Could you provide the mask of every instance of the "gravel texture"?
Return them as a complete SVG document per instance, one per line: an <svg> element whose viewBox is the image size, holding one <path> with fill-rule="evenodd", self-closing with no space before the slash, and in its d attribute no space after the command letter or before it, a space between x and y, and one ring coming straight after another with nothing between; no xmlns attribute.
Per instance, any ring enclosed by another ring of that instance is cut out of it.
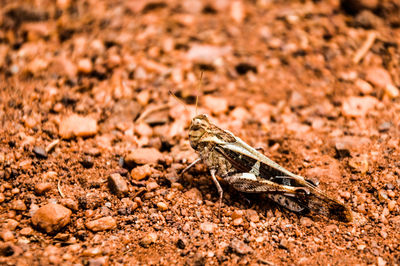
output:
<svg viewBox="0 0 400 266"><path fill-rule="evenodd" d="M207 264L246 265L400 265L400 162L400 3L395 0L371 1L314 1L178 0L142 1L3 0L0 9L0 264L5 265L200 265ZM188 144L188 127L195 112L208 114L214 123L230 131L286 168L315 182L330 196L343 202L354 212L354 222L345 224L316 215L300 216L281 208L262 196L241 194L221 182L225 192L219 218L217 191L204 164L200 163L181 176L181 171L198 157ZM203 70L202 86L197 86Z"/></svg>

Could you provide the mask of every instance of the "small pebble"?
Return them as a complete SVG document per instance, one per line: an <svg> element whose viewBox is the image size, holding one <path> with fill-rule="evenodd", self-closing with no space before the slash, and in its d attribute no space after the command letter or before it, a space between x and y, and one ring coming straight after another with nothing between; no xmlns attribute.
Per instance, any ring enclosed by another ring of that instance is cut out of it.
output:
<svg viewBox="0 0 400 266"><path fill-rule="evenodd" d="M12 210L23 211L27 210L27 208L25 204L22 200L16 200L12 202L10 207Z"/></svg>
<svg viewBox="0 0 400 266"><path fill-rule="evenodd" d="M303 226L307 227L311 227L313 224L314 223L310 218L306 217L301 217L300 222Z"/></svg>
<svg viewBox="0 0 400 266"><path fill-rule="evenodd" d="M43 194L48 191L51 190L52 186L52 184L47 182L43 183L39 183L35 185L35 193L40 195Z"/></svg>
<svg viewBox="0 0 400 266"><path fill-rule="evenodd" d="M88 264L88 266L105 266L109 265L109 257L107 256L100 256L102 257L93 258L89 259Z"/></svg>
<svg viewBox="0 0 400 266"><path fill-rule="evenodd" d="M29 236L33 234L33 229L30 227L26 227L22 229L18 232L22 235L25 236Z"/></svg>
<svg viewBox="0 0 400 266"><path fill-rule="evenodd" d="M366 157L363 156L359 157L351 158L348 163L348 164L353 171L358 172L362 174L364 174L368 171L369 167L368 161Z"/></svg>
<svg viewBox="0 0 400 266"><path fill-rule="evenodd" d="M81 254L83 256L84 256L94 257L99 256L103 254L102 248L101 250L99 247L96 247L92 248L88 248L84 250Z"/></svg>
<svg viewBox="0 0 400 266"><path fill-rule="evenodd" d="M388 84L387 86L386 84L385 91L386 95L390 96L388 97L391 98L397 98L400 94L400 92L398 88L392 84Z"/></svg>
<svg viewBox="0 0 400 266"><path fill-rule="evenodd" d="M193 188L189 190L184 193L184 196L188 198L189 199L190 199L195 202L202 201L203 199L203 197L200 191L196 188Z"/></svg>
<svg viewBox="0 0 400 266"><path fill-rule="evenodd" d="M37 120L33 117L27 117L24 119L24 123L26 127L31 128L35 127L37 124Z"/></svg>
<svg viewBox="0 0 400 266"><path fill-rule="evenodd" d="M177 182L173 182L172 184L171 182L171 188L174 188L178 190L183 190L183 188L182 184Z"/></svg>
<svg viewBox="0 0 400 266"><path fill-rule="evenodd" d="M363 245L358 245L357 248L357 250L363 251L367 246L362 244Z"/></svg>
<svg viewBox="0 0 400 266"><path fill-rule="evenodd" d="M32 217L36 212L39 208L39 206L33 203L30 205L29 213L29 217L30 216Z"/></svg>
<svg viewBox="0 0 400 266"><path fill-rule="evenodd" d="M233 120L242 122L249 117L249 113L245 108L241 107L237 107L230 112L230 116L232 116Z"/></svg>
<svg viewBox="0 0 400 266"><path fill-rule="evenodd" d="M70 261L74 258L72 254L69 253L65 253L62 255L62 259L66 261Z"/></svg>
<svg viewBox="0 0 400 266"><path fill-rule="evenodd" d="M132 213L137 207L138 209L139 203L135 202L128 198L124 198L120 200L123 204L123 208L122 211L129 214L130 213Z"/></svg>
<svg viewBox="0 0 400 266"><path fill-rule="evenodd" d="M306 105L307 103L307 102L303 95L300 93L296 91L293 91L290 97L289 102L290 106L293 108L298 108Z"/></svg>
<svg viewBox="0 0 400 266"><path fill-rule="evenodd" d="M80 208L79 207L78 202L70 198L63 198L65 199L61 199L60 203L64 206L71 210L76 211Z"/></svg>
<svg viewBox="0 0 400 266"><path fill-rule="evenodd" d="M139 206L143 205L143 203L140 197L135 197L134 200L134 202L138 203L138 205L141 205Z"/></svg>
<svg viewBox="0 0 400 266"><path fill-rule="evenodd" d="M39 146L35 146L33 149L34 154L39 158L40 158L44 159L48 157L46 150L43 147Z"/></svg>
<svg viewBox="0 0 400 266"><path fill-rule="evenodd" d="M4 230L5 229L12 230L12 231L16 229L16 228L19 224L19 222L13 219L6 219L2 226Z"/></svg>
<svg viewBox="0 0 400 266"><path fill-rule="evenodd" d="M85 58L78 61L78 67L77 67L79 72L87 74L93 71L93 65L90 59L86 58Z"/></svg>
<svg viewBox="0 0 400 266"><path fill-rule="evenodd" d="M62 138L67 139L75 137L88 137L92 136L96 134L98 129L97 122L94 118L82 116L75 114L62 118L59 127L59 133Z"/></svg>
<svg viewBox="0 0 400 266"><path fill-rule="evenodd" d="M117 195L119 196L123 196L128 194L129 190L128 185L124 177L117 173L113 173L115 174L111 174L108 178L108 185L111 191Z"/></svg>
<svg viewBox="0 0 400 266"><path fill-rule="evenodd" d="M391 128L392 124L391 122L384 122L380 124L378 128L379 131L382 132L386 132Z"/></svg>
<svg viewBox="0 0 400 266"><path fill-rule="evenodd" d="M48 233L54 233L58 231L64 227L70 222L71 210L68 209L61 205L53 203L50 203L38 209L32 217L32 224Z"/></svg>
<svg viewBox="0 0 400 266"><path fill-rule="evenodd" d="M228 111L228 103L227 99L218 97L210 96L212 95L208 95L204 97L203 98L204 104L206 108L216 115L222 114Z"/></svg>
<svg viewBox="0 0 400 266"><path fill-rule="evenodd" d="M18 167L23 170L29 170L31 168L32 162L31 160L24 160L22 161L18 164Z"/></svg>
<svg viewBox="0 0 400 266"><path fill-rule="evenodd" d="M11 241L15 239L15 237L12 231L8 230L9 229L4 229L0 234L0 235L3 240L3 241L7 242L5 241Z"/></svg>
<svg viewBox="0 0 400 266"><path fill-rule="evenodd" d="M147 165L138 166L132 169L131 174L132 179L136 180L138 181L150 176L153 172L152 168L149 165L145 164Z"/></svg>
<svg viewBox="0 0 400 266"><path fill-rule="evenodd" d="M214 231L217 227L218 226L214 223L208 222L204 222L200 224L200 230L205 233L213 233Z"/></svg>
<svg viewBox="0 0 400 266"><path fill-rule="evenodd" d="M382 189L381 188L378 192L378 197L381 202L386 202L384 201L388 200L388 196L386 190Z"/></svg>
<svg viewBox="0 0 400 266"><path fill-rule="evenodd" d="M371 94L373 92L373 88L370 83L369 83L366 81L361 79L357 79L355 82L356 87L365 95Z"/></svg>
<svg viewBox="0 0 400 266"><path fill-rule="evenodd" d="M284 238L282 238L279 243L278 247L282 249L288 249L288 240Z"/></svg>
<svg viewBox="0 0 400 266"><path fill-rule="evenodd" d="M241 241L237 239L233 239L230 244L229 246L232 250L234 252L240 255L243 255L248 254L253 252L253 249L242 241Z"/></svg>
<svg viewBox="0 0 400 266"><path fill-rule="evenodd" d="M388 205L388 209L391 213L392 212L396 210L397 202L393 200L391 200L392 201L389 201Z"/></svg>
<svg viewBox="0 0 400 266"><path fill-rule="evenodd" d="M183 238L179 238L176 244L179 249L185 249L185 248L187 245L188 244L186 239Z"/></svg>
<svg viewBox="0 0 400 266"><path fill-rule="evenodd" d="M259 222L259 213L258 215L257 211L250 209L249 209L245 211L246 217L250 222L254 222L255 223Z"/></svg>
<svg viewBox="0 0 400 266"><path fill-rule="evenodd" d="M244 214L245 213L241 210L236 210L232 213L231 218L234 220L238 218L242 218Z"/></svg>
<svg viewBox="0 0 400 266"><path fill-rule="evenodd" d="M231 53L232 47L228 46L222 46L224 47L219 46L207 45L195 44L197 45L192 45L187 53L187 59L194 62L201 63L211 64L219 58L230 53Z"/></svg>
<svg viewBox="0 0 400 266"><path fill-rule="evenodd" d="M135 150L134 150L125 157L125 163L128 165L137 165L154 164L163 159L163 155L157 149L153 148L140 148Z"/></svg>
<svg viewBox="0 0 400 266"><path fill-rule="evenodd" d="M53 171L49 171L43 174L43 179L56 179L58 176L57 172Z"/></svg>
<svg viewBox="0 0 400 266"><path fill-rule="evenodd" d="M243 218L239 217L240 218L237 218L232 221L233 225L238 226L243 224Z"/></svg>
<svg viewBox="0 0 400 266"><path fill-rule="evenodd" d="M351 96L344 100L342 106L342 112L344 116L353 117L363 117L365 116L378 105L379 101L375 98L371 96L365 96L361 97L355 96Z"/></svg>
<svg viewBox="0 0 400 266"><path fill-rule="evenodd" d="M144 136L149 137L153 134L153 130L147 123L143 123L143 122L136 125L135 126L135 132L140 136Z"/></svg>
<svg viewBox="0 0 400 266"><path fill-rule="evenodd" d="M109 230L116 228L117 226L116 220L112 217L111 216L107 216L96 220L90 221L85 224L88 229L94 232Z"/></svg>
<svg viewBox="0 0 400 266"><path fill-rule="evenodd" d="M366 70L366 80L371 83L375 86L377 87L384 88L388 86L386 85L393 84L392 79L388 71L385 69L381 67L372 67Z"/></svg>
<svg viewBox="0 0 400 266"><path fill-rule="evenodd" d="M157 205L158 210L163 211L164 211L168 210L168 205L166 203L162 202L158 202Z"/></svg>
<svg viewBox="0 0 400 266"><path fill-rule="evenodd" d="M338 140L338 141L335 142L335 146L337 157L342 158L349 157L350 155L350 151L348 143L343 141Z"/></svg>
<svg viewBox="0 0 400 266"><path fill-rule="evenodd" d="M150 99L150 94L149 90L143 90L139 92L136 97L137 100L140 105L145 106L147 105Z"/></svg>
<svg viewBox="0 0 400 266"><path fill-rule="evenodd" d="M150 182L146 184L146 187L147 191L152 191L158 188L159 186L157 182Z"/></svg>
<svg viewBox="0 0 400 266"><path fill-rule="evenodd" d="M382 257L378 257L377 260L377 266L385 266L387 263Z"/></svg>
<svg viewBox="0 0 400 266"><path fill-rule="evenodd" d="M237 23L239 24L242 23L245 18L246 15L245 6L242 1L236 0L237 1L233 1L230 5L230 15L233 20Z"/></svg>
<svg viewBox="0 0 400 266"><path fill-rule="evenodd" d="M143 237L139 242L140 245L144 247L148 247L149 246L157 241L157 237L158 238L156 233L149 233Z"/></svg>
<svg viewBox="0 0 400 266"><path fill-rule="evenodd" d="M341 195L339 196L346 200L349 200L351 196L351 193L347 191L342 192L338 193Z"/></svg>
<svg viewBox="0 0 400 266"><path fill-rule="evenodd" d="M79 163L80 161L80 163L83 167L88 169L93 167L94 163L93 158L90 156L84 156L80 159Z"/></svg>
<svg viewBox="0 0 400 266"><path fill-rule="evenodd" d="M58 102L59 103L55 103L52 109L53 111L57 113L61 112L64 107L64 106L63 104Z"/></svg>

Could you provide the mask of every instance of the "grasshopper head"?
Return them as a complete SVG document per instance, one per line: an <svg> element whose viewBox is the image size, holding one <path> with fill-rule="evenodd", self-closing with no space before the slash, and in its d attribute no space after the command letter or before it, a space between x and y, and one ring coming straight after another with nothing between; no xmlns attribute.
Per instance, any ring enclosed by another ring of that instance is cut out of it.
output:
<svg viewBox="0 0 400 266"><path fill-rule="evenodd" d="M203 114L201 114L196 116L192 119L191 124L189 130L189 139L191 147L196 150L198 146L199 142L201 138L206 132L210 125L210 123L207 117L207 115Z"/></svg>

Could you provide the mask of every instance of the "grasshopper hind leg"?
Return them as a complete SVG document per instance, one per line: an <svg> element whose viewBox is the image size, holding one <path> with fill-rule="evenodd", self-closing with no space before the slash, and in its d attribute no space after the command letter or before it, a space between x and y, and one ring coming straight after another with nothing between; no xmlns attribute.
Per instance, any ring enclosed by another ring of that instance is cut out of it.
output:
<svg viewBox="0 0 400 266"><path fill-rule="evenodd" d="M294 197L284 195L280 194L267 194L267 197L271 200L275 202L279 205L291 211L302 214L306 214L310 212L310 210L300 202Z"/></svg>

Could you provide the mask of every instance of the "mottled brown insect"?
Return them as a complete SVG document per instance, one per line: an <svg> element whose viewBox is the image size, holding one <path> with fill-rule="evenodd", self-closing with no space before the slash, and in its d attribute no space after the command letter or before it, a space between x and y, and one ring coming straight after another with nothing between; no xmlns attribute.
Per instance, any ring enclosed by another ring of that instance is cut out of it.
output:
<svg viewBox="0 0 400 266"><path fill-rule="evenodd" d="M329 197L316 187L317 185L301 176L292 173L256 150L228 131L220 128L210 122L205 114L195 116L192 120L189 131L189 139L191 147L201 156L182 172L186 171L196 163L201 160L208 166L213 180L218 190L219 196L219 202L220 206L222 202L223 191L218 181L217 176L222 178L237 190L246 193L264 193L272 200L284 207L292 211L300 213L314 212L335 219L349 223L352 219L351 211L344 205L338 201Z"/></svg>

